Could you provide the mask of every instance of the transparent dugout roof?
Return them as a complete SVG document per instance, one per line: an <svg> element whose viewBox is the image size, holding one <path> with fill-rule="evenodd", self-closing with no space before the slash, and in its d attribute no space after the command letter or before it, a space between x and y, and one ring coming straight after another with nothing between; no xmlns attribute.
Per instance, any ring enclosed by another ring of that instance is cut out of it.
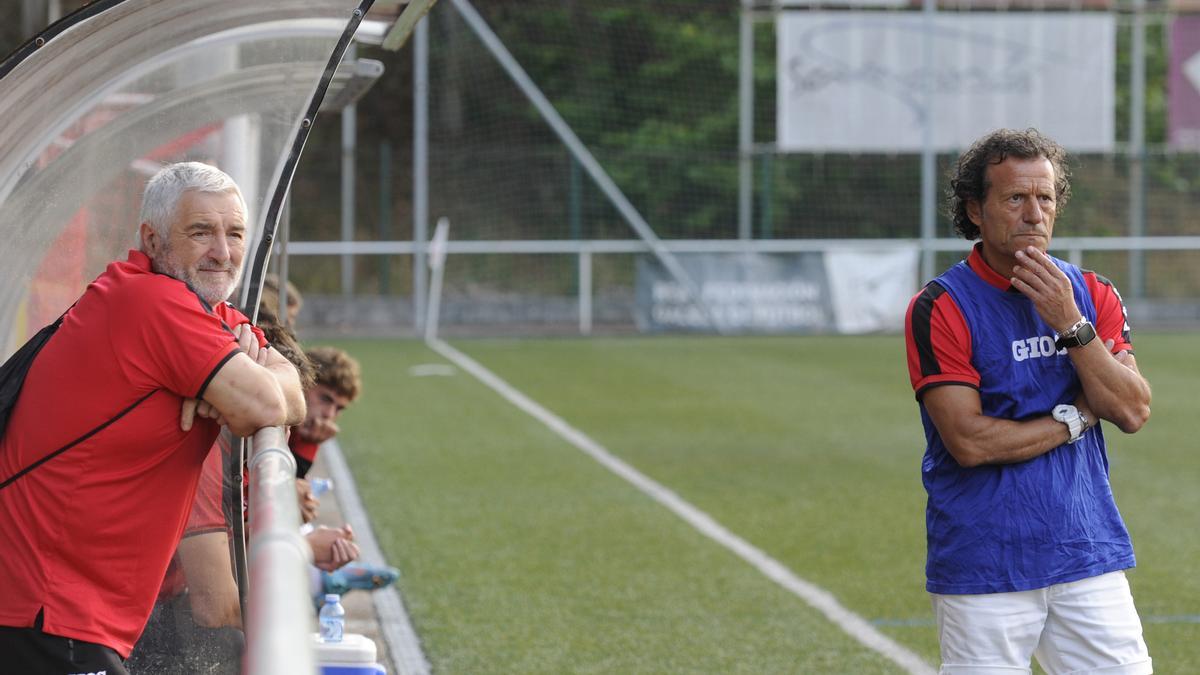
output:
<svg viewBox="0 0 1200 675"><path fill-rule="evenodd" d="M0 346L5 356L66 309L110 260L121 259L134 244L141 195L146 179L165 163L192 159L212 163L233 176L244 192L255 233L244 263L251 264L269 202L307 105L358 2L335 0L128 0L94 3L54 25L0 65L0 273ZM341 68L330 87L330 97L361 69ZM366 22L358 34L379 37L383 27Z"/></svg>

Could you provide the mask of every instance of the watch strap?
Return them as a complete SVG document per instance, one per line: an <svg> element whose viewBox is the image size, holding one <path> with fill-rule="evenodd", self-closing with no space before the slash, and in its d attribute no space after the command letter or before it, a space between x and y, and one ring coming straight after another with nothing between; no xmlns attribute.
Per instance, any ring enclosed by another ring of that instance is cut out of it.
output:
<svg viewBox="0 0 1200 675"><path fill-rule="evenodd" d="M1080 440L1086 427L1084 420L1081 414L1076 411L1075 414L1067 417L1066 422L1071 437L1068 442L1072 444Z"/></svg>
<svg viewBox="0 0 1200 675"><path fill-rule="evenodd" d="M1092 323L1085 318L1081 318L1080 320L1064 331L1056 334L1055 346L1056 350L1061 350L1075 347L1084 346L1096 337L1095 329Z"/></svg>
<svg viewBox="0 0 1200 675"><path fill-rule="evenodd" d="M1055 420L1067 426L1070 437L1068 443L1072 444L1078 441L1089 427L1086 417L1074 406L1065 404L1056 407L1053 411L1052 416Z"/></svg>

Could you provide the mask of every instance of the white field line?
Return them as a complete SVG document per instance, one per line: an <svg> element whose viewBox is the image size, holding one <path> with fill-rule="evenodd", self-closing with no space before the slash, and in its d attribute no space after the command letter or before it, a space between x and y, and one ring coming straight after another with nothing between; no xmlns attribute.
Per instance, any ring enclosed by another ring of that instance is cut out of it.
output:
<svg viewBox="0 0 1200 675"><path fill-rule="evenodd" d="M372 597L379 620L380 629L388 646L394 672L400 675L429 675L431 669L421 647L397 588L395 584L386 588L372 591ZM372 529L369 517L358 494L353 476L336 441L331 438L322 445L320 452L336 488L334 492L343 516L355 531L355 539L362 554L362 559L380 562L385 560Z"/></svg>
<svg viewBox="0 0 1200 675"><path fill-rule="evenodd" d="M723 546L820 612L849 635L867 647L879 653L913 675L932 675L935 671L918 655L884 635L866 620L842 606L832 594L820 587L799 577L785 566L727 529L710 516L612 454L596 442L513 387L480 364L443 341L436 339L426 343L433 349L454 363L617 475L625 479L651 498L663 505L703 534Z"/></svg>

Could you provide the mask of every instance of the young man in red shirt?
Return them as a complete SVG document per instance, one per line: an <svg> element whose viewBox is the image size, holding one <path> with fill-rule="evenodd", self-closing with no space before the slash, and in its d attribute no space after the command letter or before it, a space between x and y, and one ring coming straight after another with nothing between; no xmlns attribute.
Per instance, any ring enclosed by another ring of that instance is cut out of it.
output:
<svg viewBox="0 0 1200 675"><path fill-rule="evenodd" d="M361 368L357 360L338 348L328 346L311 348L305 352L315 368L315 384L305 390L307 413L305 422L293 430L288 444L297 462L298 486L304 491L300 496L306 522L316 516L317 501L312 498L305 479L314 461L321 444L337 435L340 430L337 421L343 411L358 398L362 387ZM344 594L352 590L373 590L385 587L397 580L400 572L394 567L356 562L334 569L324 569L313 583L317 601L327 593ZM299 299L299 294L293 291L288 297Z"/></svg>
<svg viewBox="0 0 1200 675"><path fill-rule="evenodd" d="M305 351L315 368L315 385L305 391L307 413L305 421L294 429L289 439L289 446L297 462L297 478L305 478L315 459L320 444L336 436L340 430L337 421L343 411L356 400L361 389L361 371L359 363L347 353L334 347L316 347Z"/></svg>
<svg viewBox="0 0 1200 675"><path fill-rule="evenodd" d="M211 166L190 162L167 166L149 181L141 209L138 249L111 265L84 292L32 365L0 446L0 511L0 578L10 580L0 610L0 651L12 672L126 672L122 664L144 626L170 558L184 528L202 466L222 424L238 435L248 435L263 427L299 423L305 416L304 398L294 367L271 349L245 316L225 302L238 284L247 238L247 213L240 190L229 176Z"/></svg>

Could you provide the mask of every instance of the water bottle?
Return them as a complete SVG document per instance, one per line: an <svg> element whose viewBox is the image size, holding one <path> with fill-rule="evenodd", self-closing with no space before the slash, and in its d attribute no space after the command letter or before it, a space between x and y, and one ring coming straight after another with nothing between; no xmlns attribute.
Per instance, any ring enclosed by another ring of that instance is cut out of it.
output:
<svg viewBox="0 0 1200 675"><path fill-rule="evenodd" d="M332 478L315 478L310 481L310 487L311 493L314 498L319 498L324 494L331 491L334 487Z"/></svg>
<svg viewBox="0 0 1200 675"><path fill-rule="evenodd" d="M344 633L344 621L345 611L340 602L340 596L336 594L327 594L323 605L319 612L320 637L323 642L342 642Z"/></svg>

